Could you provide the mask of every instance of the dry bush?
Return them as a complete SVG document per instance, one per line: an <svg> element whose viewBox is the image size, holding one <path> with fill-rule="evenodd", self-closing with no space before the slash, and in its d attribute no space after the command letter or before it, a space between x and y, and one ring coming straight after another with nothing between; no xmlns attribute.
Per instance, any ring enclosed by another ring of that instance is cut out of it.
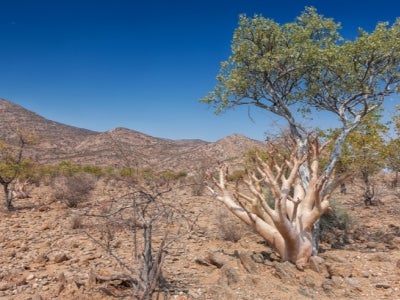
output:
<svg viewBox="0 0 400 300"><path fill-rule="evenodd" d="M79 229L83 228L83 218L80 216L73 216L70 220L70 228L73 229Z"/></svg>
<svg viewBox="0 0 400 300"><path fill-rule="evenodd" d="M91 192L95 187L96 180L94 176L90 174L84 173L77 173L70 176L59 176L55 178L52 183L53 195L55 199L64 202L68 207L72 208L76 207L81 203L88 199Z"/></svg>
<svg viewBox="0 0 400 300"><path fill-rule="evenodd" d="M182 244L177 241L189 233L194 225L195 219L191 213L187 211L176 202L165 199L166 193L172 192L173 189L162 190L147 186L143 186L126 182L125 192L116 197L114 191L110 196L113 202L99 210L93 207L93 213L88 211L84 216L90 225L84 232L109 255L117 262L120 268L115 270L115 274L107 277L94 273L97 282L102 282L106 292L117 297L128 297L145 300L151 299L155 294L167 291L168 287L163 276L163 267L166 255L182 249ZM131 249L128 256L122 249ZM88 231L91 227L95 231ZM118 281L118 286L114 283Z"/></svg>
<svg viewBox="0 0 400 300"><path fill-rule="evenodd" d="M230 213L223 209L219 209L216 215L216 219L217 233L219 239L236 243L247 233L250 231L249 227L243 223L239 221Z"/></svg>
<svg viewBox="0 0 400 300"><path fill-rule="evenodd" d="M198 171L191 176L188 181L191 189L191 192L192 196L200 196L204 195L206 188L205 181L207 177L207 174L205 170L202 170Z"/></svg>
<svg viewBox="0 0 400 300"><path fill-rule="evenodd" d="M320 241L325 242L330 244L332 248L342 248L344 245L349 243L349 236L352 229L353 229L357 222L355 218L349 214L348 210L344 207L337 201L333 200L331 204L332 211L322 216L320 220Z"/></svg>

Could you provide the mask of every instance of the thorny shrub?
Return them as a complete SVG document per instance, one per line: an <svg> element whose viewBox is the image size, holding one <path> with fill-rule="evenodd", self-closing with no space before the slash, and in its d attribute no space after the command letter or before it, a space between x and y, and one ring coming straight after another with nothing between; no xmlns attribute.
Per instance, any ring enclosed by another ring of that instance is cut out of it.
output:
<svg viewBox="0 0 400 300"><path fill-rule="evenodd" d="M246 233L250 231L249 227L243 223L237 220L231 213L226 211L226 210L222 208L218 210L216 217L216 223L218 236L221 240L228 241L235 243L239 241Z"/></svg>
<svg viewBox="0 0 400 300"><path fill-rule="evenodd" d="M322 216L320 220L320 241L330 244L332 248L342 248L345 244L349 243L349 238L350 232L356 224L356 220L349 213L345 207L338 202L333 200L331 204L332 211Z"/></svg>
<svg viewBox="0 0 400 300"><path fill-rule="evenodd" d="M95 187L96 181L94 176L90 174L86 173L77 173L70 176L58 176L54 179L52 183L53 193L54 198L65 203L68 207L72 208L76 207L81 203L87 200L91 192Z"/></svg>
<svg viewBox="0 0 400 300"><path fill-rule="evenodd" d="M89 237L117 262L120 267L113 276L106 277L93 273L97 281L104 283L104 291L116 297L130 297L143 300L152 299L153 295L160 293L168 292L168 286L163 276L163 266L167 255L172 252L182 250L182 245L177 241L190 232L196 220L191 213L187 211L177 203L169 201L165 195L173 189L161 190L128 183L129 190L117 197L111 196L112 201L98 211L87 212L84 216L91 225L84 233ZM130 249L128 256L121 248ZM88 231L91 227L95 231ZM114 284L118 279L118 285Z"/></svg>

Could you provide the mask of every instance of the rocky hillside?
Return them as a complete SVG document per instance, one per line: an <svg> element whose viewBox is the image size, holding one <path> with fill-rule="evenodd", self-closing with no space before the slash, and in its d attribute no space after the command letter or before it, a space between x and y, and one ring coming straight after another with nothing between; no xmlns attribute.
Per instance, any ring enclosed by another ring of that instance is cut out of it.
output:
<svg viewBox="0 0 400 300"><path fill-rule="evenodd" d="M71 152L79 141L97 133L89 130L66 125L46 119L18 105L0 98L0 117L2 121L0 124L0 139L8 141L12 141L18 130L26 130L33 131L37 137L38 143L35 147L35 157L41 162L49 161L56 157L61 158L67 153Z"/></svg>
<svg viewBox="0 0 400 300"><path fill-rule="evenodd" d="M38 143L31 154L39 163L55 163L63 160L67 160L83 164L92 164L106 166L133 166L150 167L156 169L166 169L190 171L199 169L207 165L214 164L221 161L239 162L242 153L253 147L261 146L262 143L237 134L232 135L213 143L195 139L187 140L172 140L154 137L126 128L116 128L106 132L96 132L67 125L46 119L20 106L0 98L0 117L3 122L0 123L0 138L10 140L18 129L28 129L34 131L38 138Z"/></svg>

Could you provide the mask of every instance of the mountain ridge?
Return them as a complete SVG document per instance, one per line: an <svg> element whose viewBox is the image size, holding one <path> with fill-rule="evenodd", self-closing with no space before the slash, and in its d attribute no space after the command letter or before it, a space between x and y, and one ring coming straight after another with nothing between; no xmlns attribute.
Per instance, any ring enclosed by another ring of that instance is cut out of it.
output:
<svg viewBox="0 0 400 300"><path fill-rule="evenodd" d="M93 164L101 166L126 166L127 164L158 169L195 170L210 164L228 160L232 161L237 160L243 153L251 148L262 146L261 142L250 139L240 134L233 134L225 137L215 142L209 142L198 139L184 139L174 140L152 136L135 130L123 127L117 127L104 132L99 132L64 124L56 121L49 120L19 105L4 99L0 99L0 116L3 121L0 125L0 139L11 140L17 129L28 129L34 131L38 136L38 143L32 149L30 154L38 163L51 164L66 160L81 164Z"/></svg>

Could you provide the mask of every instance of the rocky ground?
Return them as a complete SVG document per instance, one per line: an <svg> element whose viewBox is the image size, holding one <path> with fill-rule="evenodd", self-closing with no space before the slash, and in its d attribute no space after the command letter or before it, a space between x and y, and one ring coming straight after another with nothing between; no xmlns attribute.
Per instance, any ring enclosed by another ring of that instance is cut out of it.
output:
<svg viewBox="0 0 400 300"><path fill-rule="evenodd" d="M352 216L354 225L343 243L322 243L319 257L313 257L308 268L300 270L288 262L281 262L276 254L256 235L236 222L223 210L216 208L211 198L204 196L193 196L191 189L178 189L164 195L170 205L178 205L188 224L193 225L190 232L181 235L174 231L176 239L169 247L164 266L165 286L169 289L158 294L158 299L321 299L400 299L400 200L396 195L388 193L377 206L365 207L355 194L337 196L339 201ZM49 186L36 187L32 191L32 198L15 201L16 210L10 212L0 211L0 299L14 300L75 299L116 299L111 293L121 295L130 292L123 279L104 280L125 271L114 257L120 258L129 266L133 255L132 234L123 229L110 228L86 215L95 211L104 213L115 195L122 192L118 187L109 184L98 186L91 196L91 200L81 204L76 208L69 208L62 202L54 201ZM106 251L106 243L114 248L115 257ZM337 238L342 234L338 229Z"/></svg>

